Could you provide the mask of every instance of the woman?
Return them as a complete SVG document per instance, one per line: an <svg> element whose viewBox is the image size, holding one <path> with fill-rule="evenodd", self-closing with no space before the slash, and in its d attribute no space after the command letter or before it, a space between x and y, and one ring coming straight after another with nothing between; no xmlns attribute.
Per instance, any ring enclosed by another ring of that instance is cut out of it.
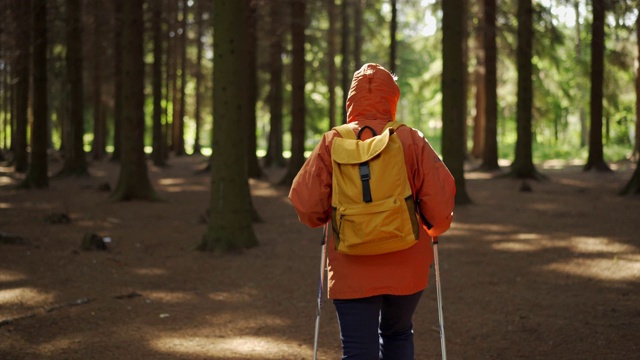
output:
<svg viewBox="0 0 640 360"><path fill-rule="evenodd" d="M344 359L414 359L412 317L421 295L427 285L430 266L433 260L431 237L440 235L448 229L451 223L454 204L455 186L453 177L433 149L420 132L407 126L401 126L395 132L402 143L407 174L413 196L417 202L422 221L417 242L407 249L376 255L348 255L335 251L335 234L331 234L327 248L328 254L328 297L333 300L339 321ZM374 129L379 135L387 124L394 121L400 93L394 77L386 69L376 64L367 64L355 72L347 100L348 124L356 135L365 125ZM325 134L295 178L289 196L302 222L311 227L320 227L330 220L332 209L332 167L331 150L333 140L341 135L333 129ZM370 131L364 131L362 141L371 136Z"/></svg>

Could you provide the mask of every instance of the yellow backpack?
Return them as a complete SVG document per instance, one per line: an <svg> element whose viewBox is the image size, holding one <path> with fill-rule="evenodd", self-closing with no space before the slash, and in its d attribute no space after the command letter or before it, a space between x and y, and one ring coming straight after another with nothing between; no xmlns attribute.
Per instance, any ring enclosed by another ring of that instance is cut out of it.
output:
<svg viewBox="0 0 640 360"><path fill-rule="evenodd" d="M402 250L414 245L419 237L419 227L412 193L407 175L402 144L394 131L403 124L391 121L378 136L370 126L363 127L356 137L348 124L333 128L343 137L334 139L331 150L333 174L332 179L332 223L336 252L353 255L373 255ZM368 128L374 136L366 140L360 140L361 133Z"/></svg>

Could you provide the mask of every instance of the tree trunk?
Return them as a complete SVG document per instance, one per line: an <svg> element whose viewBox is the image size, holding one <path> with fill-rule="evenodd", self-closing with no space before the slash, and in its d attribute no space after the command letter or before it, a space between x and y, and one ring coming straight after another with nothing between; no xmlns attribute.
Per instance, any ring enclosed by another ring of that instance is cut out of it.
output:
<svg viewBox="0 0 640 360"><path fill-rule="evenodd" d="M636 25L636 35L638 56L637 60L638 64L637 68L635 81L636 99L636 125L634 151L633 153L636 159L640 159L640 11L637 16Z"/></svg>
<svg viewBox="0 0 640 360"><path fill-rule="evenodd" d="M397 0L391 0L391 12L392 14L390 26L390 64L389 69L392 74L396 74L397 54Z"/></svg>
<svg viewBox="0 0 640 360"><path fill-rule="evenodd" d="M33 54L32 58L33 74L33 121L31 129L31 161L28 172L22 186L27 187L44 188L48 187L47 130L47 116L48 118L47 95L48 90L47 83L47 0L34 0L32 4L32 23L33 28L32 32Z"/></svg>
<svg viewBox="0 0 640 360"><path fill-rule="evenodd" d="M271 33L269 59L270 59L270 87L269 96L270 118L270 127L267 153L265 159L265 166L282 167L285 163L283 155L283 116L282 112L283 102L283 84L282 75L283 71L282 56L283 47L282 42L283 35L281 6L278 2L274 1L269 3L270 9Z"/></svg>
<svg viewBox="0 0 640 360"><path fill-rule="evenodd" d="M202 16L204 9L203 0L197 0L195 5L196 7L195 12L196 34L196 60L195 83L195 112L194 116L195 124L195 130L193 154L198 154L199 156L202 152L200 142L201 123L202 75L202 57L203 43L202 39L203 35L203 20Z"/></svg>
<svg viewBox="0 0 640 360"><path fill-rule="evenodd" d="M176 131L176 127L178 126L179 108L178 76L179 56L179 52L178 29L179 31L178 20L179 12L177 0L168 1L169 6L167 15L169 19L169 38L167 54L169 67L169 79L171 90L169 97L168 103L171 103L171 123L168 127L171 129L170 134L171 143L170 147L171 151L175 152L177 148Z"/></svg>
<svg viewBox="0 0 640 360"><path fill-rule="evenodd" d="M93 8L94 33L93 31L93 60L93 104L94 126L94 134L92 150L92 155L95 160L101 160L105 157L106 141L106 129L105 109L103 101L103 64L102 59L105 52L103 44L103 39L105 30L104 23L104 4L99 1L92 4Z"/></svg>
<svg viewBox="0 0 640 360"><path fill-rule="evenodd" d="M15 12L13 15L16 22L15 41L18 48L15 58L16 80L14 83L15 99L15 135L12 131L12 143L14 158L15 172L23 172L27 171L29 164L27 149L27 136L28 122L30 77L31 77L29 64L31 57L30 51L31 45L31 20L30 16L31 10L31 0L17 0L14 6Z"/></svg>
<svg viewBox="0 0 640 360"><path fill-rule="evenodd" d="M464 52L466 37L466 0L451 0L443 2L443 63L442 86L442 114L443 120L442 147L443 160L447 165L455 179L457 191L455 198L456 205L467 204L471 202L466 190L464 175L465 143L466 97L466 70L464 58Z"/></svg>
<svg viewBox="0 0 640 360"><path fill-rule="evenodd" d="M354 72L361 67L362 63L361 57L362 49L362 0L354 0L354 32L353 30L354 38L354 67L352 68L353 72Z"/></svg>
<svg viewBox="0 0 640 360"><path fill-rule="evenodd" d="M172 133L173 123L173 119L176 109L175 102L176 82L175 35L176 31L175 20L175 1L167 1L164 3L166 11L165 17L166 35L166 65L165 70L166 74L165 89L165 122L163 130L164 142L165 147L163 153L165 160L169 158L170 153L173 149Z"/></svg>
<svg viewBox="0 0 640 360"><path fill-rule="evenodd" d="M247 172L245 151L246 147L246 136L242 131L238 131L238 124L242 124L252 104L248 104L246 93L247 60L246 55L247 38L246 19L248 8L247 1L227 0L217 0L214 16L214 125L211 184L210 221L206 232L198 249L208 251L237 251L257 245L257 240L251 224L251 204Z"/></svg>
<svg viewBox="0 0 640 360"><path fill-rule="evenodd" d="M248 98L249 110L247 116L247 122L245 126L247 141L247 154L248 176L251 178L258 178L262 176L262 170L259 163L257 153L257 143L256 130L257 126L256 111L256 105L258 97L257 58L257 47L258 1L256 0L249 0L249 8L247 20L248 42L247 53L248 65L247 69L248 83Z"/></svg>
<svg viewBox="0 0 640 360"><path fill-rule="evenodd" d="M66 56L70 95L69 98L69 141L65 146L65 156L63 168L58 175L67 176L71 175L78 176L88 176L87 164L85 156L83 136L84 138L84 96L83 73L83 49L82 38L83 34L82 19L82 0L66 0L67 20L67 26L66 30L67 42L67 51Z"/></svg>
<svg viewBox="0 0 640 360"><path fill-rule="evenodd" d="M342 107L343 123L347 123L348 120L347 115L346 104L350 87L351 75L350 58L349 54L350 50L349 41L350 28L349 23L350 18L349 15L349 0L342 0L342 18L341 41L341 48L342 60L341 64L342 80L342 94L343 92Z"/></svg>
<svg viewBox="0 0 640 360"><path fill-rule="evenodd" d="M511 166L511 175L520 178L538 178L538 173L533 163L532 144L532 105L533 101L532 66L532 52L533 30L532 21L533 9L531 0L523 0L518 3L517 17L518 21L517 69L518 73L517 102L517 137L515 153L515 158Z"/></svg>
<svg viewBox="0 0 640 360"><path fill-rule="evenodd" d="M9 150L9 139L8 135L9 131L9 127L11 120L10 113L11 115L10 92L10 68L9 61L6 62L7 66L4 67L2 71L2 94L3 106L2 110L3 114L2 123L2 141L3 145L2 150ZM4 161L4 153L2 156L2 161Z"/></svg>
<svg viewBox="0 0 640 360"><path fill-rule="evenodd" d="M580 12L580 6L581 0L574 0L574 9L576 16L576 40L577 38L576 47L576 56L578 60L578 64L582 67L583 61L582 31L580 20L581 17ZM579 105L580 135L580 148L584 147L587 143L588 133L588 129L585 111L584 108L583 97L581 92L579 92L578 107Z"/></svg>
<svg viewBox="0 0 640 360"><path fill-rule="evenodd" d="M114 200L157 200L158 198L149 180L144 149L144 65L143 38L144 34L143 5L144 0L126 0L123 4L122 20L123 38L123 62L122 66L123 84L123 108L121 164L119 178L115 191L110 197Z"/></svg>
<svg viewBox="0 0 640 360"><path fill-rule="evenodd" d="M164 154L164 138L162 128L162 115L164 111L162 104L163 91L162 90L162 59L163 50L162 27L162 12L163 2L159 0L155 0L150 4L152 7L152 21L153 51L152 80L153 105L152 126L152 140L153 148L151 158L155 166L166 166Z"/></svg>
<svg viewBox="0 0 640 360"><path fill-rule="evenodd" d="M588 160L584 167L585 172L592 169L598 171L612 171L604 161L603 146L603 85L604 63L605 17L605 0L592 0L593 12L592 34L591 53L591 71L590 116L589 149Z"/></svg>
<svg viewBox="0 0 640 360"><path fill-rule="evenodd" d="M327 0L327 8L329 21L328 38L328 72L329 118L329 129L330 129L336 126L336 68L335 62L336 50L336 27L335 23L336 19L336 5L335 0Z"/></svg>
<svg viewBox="0 0 640 360"><path fill-rule="evenodd" d="M11 101L10 88L11 77L10 73L12 66L10 56L5 56L4 66L2 68L0 82L2 94L2 107L0 111L2 111L2 122L0 123L0 127L2 146L0 149L0 161L6 161L4 150L9 150L9 137L8 137L11 120L11 111L12 109L10 101ZM8 19L10 15L10 8L13 4L6 1L1 4L0 13ZM0 51L7 55L10 47L7 40L7 42L0 42ZM11 35L11 28L8 20L4 32L8 39Z"/></svg>
<svg viewBox="0 0 640 360"><path fill-rule="evenodd" d="M630 180L620 192L620 195L636 195L640 194L640 157L638 157L635 170Z"/></svg>
<svg viewBox="0 0 640 360"><path fill-rule="evenodd" d="M485 108L485 121L484 142L481 169L490 171L499 169L498 160L497 127L498 112L497 95L497 58L496 35L496 0L484 0L484 29L483 33L484 39L483 43L484 47L485 74L484 78Z"/></svg>
<svg viewBox="0 0 640 360"><path fill-rule="evenodd" d="M486 119L486 100L485 77L485 60L484 37L485 28L484 21L484 5L483 0L478 2L479 15L475 33L476 65L474 70L475 94L475 115L473 121L473 142L471 151L471 155L475 158L481 158L484 151L484 147Z"/></svg>
<svg viewBox="0 0 640 360"><path fill-rule="evenodd" d="M114 0L114 66L114 128L112 161L119 161L121 157L121 131L123 119L123 86L122 63L123 58L122 43L122 14L123 2L127 0Z"/></svg>
<svg viewBox="0 0 640 360"><path fill-rule="evenodd" d="M291 151L291 157L287 173L282 181L282 185L291 185L295 177L305 161L304 153L305 149L305 58L305 50L306 0L291 0L291 25L292 47L292 91L291 112L292 116L291 127L292 146Z"/></svg>
<svg viewBox="0 0 640 360"><path fill-rule="evenodd" d="M187 64L186 50L188 41L187 34L187 25L186 20L188 13L188 6L186 0L182 0L181 4L182 8L182 12L179 22L179 28L182 32L178 31L177 38L176 40L179 48L180 73L179 104L177 113L177 117L174 118L174 151L177 156L185 155L184 123L186 103L186 62Z"/></svg>

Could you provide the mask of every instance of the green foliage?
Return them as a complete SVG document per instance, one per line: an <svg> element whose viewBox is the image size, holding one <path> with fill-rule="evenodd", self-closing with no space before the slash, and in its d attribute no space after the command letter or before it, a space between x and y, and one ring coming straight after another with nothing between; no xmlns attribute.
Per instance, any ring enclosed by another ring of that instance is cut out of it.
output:
<svg viewBox="0 0 640 360"><path fill-rule="evenodd" d="M540 161L551 158L586 159L586 149L581 147L582 129L581 118L589 120L589 95L591 2L579 0L579 19L575 21L574 1L558 0L534 1L534 99L533 128L535 134L534 159ZM397 75L401 94L397 119L421 130L439 152L442 124L441 81L442 63L441 0L405 0L398 3L397 54ZM635 101L634 80L637 54L636 21L639 2L635 0L612 1L607 14L604 89L605 159L615 161L628 155L632 148L635 122ZM306 56L306 149L311 150L329 126L328 51L327 32L329 25L326 1L308 1ZM512 160L515 141L515 118L517 74L515 60L517 22L515 18L517 1L497 1L498 148L502 159ZM379 63L388 67L389 55L391 10L388 0L370 0L363 2L362 61ZM53 22L50 55L50 107L53 146L61 147L61 127L67 117L65 103L67 97L64 34L61 23ZM257 139L259 152L266 149L269 126L268 94L269 90L268 55L270 37L268 1L260 1L258 11L258 41L256 50L258 65ZM212 40L213 34L210 8L205 6L204 15L203 87L201 98L201 112L202 116L200 142L205 147L210 146L213 123L212 118ZM187 74L185 124L185 142L189 153L195 136L195 67L196 45L195 8L191 8L188 20ZM289 151L290 137L290 55L289 12L284 10L285 29L283 59L284 103L283 108L284 148ZM337 120L341 121L342 108L340 30L342 11L338 0L336 12L336 56L333 60L337 66L336 107ZM85 107L85 148L89 150L92 140L93 112L88 83ZM472 39L480 23L477 4L472 2L468 16L469 35ZM151 76L146 76L145 127L151 129ZM469 140L472 133L471 122L475 111L473 82L469 81L468 93ZM148 33L145 42L145 61L149 66L153 62L151 37ZM473 72L476 60L475 47L470 39L468 48L469 72ZM108 110L108 145L113 145L113 112ZM170 119L174 109L172 99L164 94L163 105ZM10 129L2 127L0 131L0 143L6 147ZM0 88L3 119L8 108L4 102L6 88ZM145 145L151 145L151 130L145 132ZM362 64L354 64L352 55L349 74ZM348 40L353 51L354 33ZM106 90L105 97L112 96L112 90ZM108 59L112 59L113 51L109 48ZM163 93L168 90L163 83ZM195 2L188 2L190 8ZM163 71L167 72L165 61Z"/></svg>

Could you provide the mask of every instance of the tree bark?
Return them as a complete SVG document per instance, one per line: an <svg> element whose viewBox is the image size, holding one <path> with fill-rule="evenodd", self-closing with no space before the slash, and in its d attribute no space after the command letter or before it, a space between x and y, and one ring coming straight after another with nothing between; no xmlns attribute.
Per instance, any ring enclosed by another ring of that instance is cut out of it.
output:
<svg viewBox="0 0 640 360"><path fill-rule="evenodd" d="M144 149L144 65L143 38L144 34L143 13L143 0L126 0L123 4L122 21L123 36L123 62L122 66L123 84L123 108L121 164L119 178L115 191L111 196L111 200L159 200L149 180Z"/></svg>
<svg viewBox="0 0 640 360"><path fill-rule="evenodd" d="M591 80L590 103L590 116L589 149L588 160L584 167L584 172L593 169L597 171L607 172L611 170L604 160L602 136L603 137L603 92L604 58L605 24L605 0L592 0L593 12L592 34L591 53Z"/></svg>
<svg viewBox="0 0 640 360"><path fill-rule="evenodd" d="M28 168L29 164L27 149L27 141L29 100L30 82L31 74L29 65L31 57L30 49L31 47L31 0L16 0L14 5L15 13L13 14L15 23L15 43L19 45L15 58L16 80L14 84L15 100L15 120L14 124L15 134L12 132L12 143L14 158L14 167L16 172L26 172Z"/></svg>
<svg viewBox="0 0 640 360"><path fill-rule="evenodd" d="M97 160L101 160L105 157L106 143L106 130L107 132L106 122L105 107L103 101L103 64L102 59L105 52L103 44L104 30L105 32L104 21L104 6L102 2L98 1L92 4L93 8L93 48L93 82L93 103L94 131L92 151L93 159Z"/></svg>
<svg viewBox="0 0 640 360"><path fill-rule="evenodd" d="M484 151L484 147L486 120L486 100L485 77L486 70L485 65L484 32L485 32L484 13L484 5L482 0L477 2L479 16L477 24L475 27L475 39L476 65L474 70L475 102L475 113L473 121L473 141L470 155L476 158L481 158Z"/></svg>
<svg viewBox="0 0 640 360"><path fill-rule="evenodd" d="M354 38L354 67L352 68L353 72L357 71L363 64L361 59L362 49L362 15L362 0L353 0L354 10L354 32L353 30Z"/></svg>
<svg viewBox="0 0 640 360"><path fill-rule="evenodd" d="M188 13L187 8L188 10L187 0L181 0L182 11L179 22L179 29L176 40L179 48L180 74L179 103L177 115L174 119L174 147L175 155L180 156L186 154L185 148L184 123L186 103L186 67L187 59L186 50L188 41L187 32L187 24L186 20Z"/></svg>
<svg viewBox="0 0 640 360"><path fill-rule="evenodd" d="M482 154L482 160L481 169L491 171L499 169L498 160L497 127L498 112L497 95L497 57L496 34L496 0L484 0L484 27L483 36L485 70L484 82L485 104L485 120L484 143Z"/></svg>
<svg viewBox="0 0 640 360"><path fill-rule="evenodd" d="M291 0L291 24L292 46L292 91L291 112L292 116L291 127L292 146L291 151L291 156L287 173L282 181L282 185L291 185L296 175L303 165L305 161L304 153L305 149L305 114L306 110L305 105L305 40L306 12L306 0Z"/></svg>
<svg viewBox="0 0 640 360"><path fill-rule="evenodd" d="M66 0L67 20L66 28L67 44L67 69L69 85L69 106L70 110L69 115L69 140L65 147L65 156L63 168L58 175L67 176L71 175L76 176L88 176L86 156L84 149L84 134L85 130L84 121L84 95L83 72L83 45L82 38L83 34L82 17L82 0Z"/></svg>
<svg viewBox="0 0 640 360"><path fill-rule="evenodd" d="M335 62L336 50L336 27L335 23L336 19L336 5L335 0L327 0L327 9L329 21L328 38L328 72L329 118L329 129L330 129L336 126L336 68Z"/></svg>
<svg viewBox="0 0 640 360"><path fill-rule="evenodd" d="M152 21L153 51L152 80L153 105L152 126L152 138L153 148L151 158L155 166L166 166L164 154L165 143L162 128L162 115L164 111L162 104L163 91L162 80L163 45L162 32L162 12L163 2L160 0L155 0L150 4L152 7Z"/></svg>
<svg viewBox="0 0 640 360"><path fill-rule="evenodd" d="M282 42L283 35L281 6L278 2L274 1L269 3L270 9L271 32L269 56L270 70L270 88L269 95L270 119L270 127L267 153L265 159L265 166L282 167L285 163L283 155L283 113L282 109L283 105L283 84L282 75L283 71L282 56L283 47Z"/></svg>
<svg viewBox="0 0 640 360"><path fill-rule="evenodd" d="M196 60L195 83L195 112L194 110L195 130L193 154L201 154L202 152L200 142L201 121L202 77L202 57L203 43L202 39L203 35L203 20L202 16L204 9L203 0L197 0L195 6L196 40Z"/></svg>
<svg viewBox="0 0 640 360"><path fill-rule="evenodd" d="M633 153L636 159L640 159L640 11L637 16L636 25L637 57L638 66L637 67L635 80L636 102L635 106L636 110L636 125L634 151Z"/></svg>
<svg viewBox="0 0 640 360"><path fill-rule="evenodd" d="M248 45L247 50L248 68L247 66L248 85L248 89L247 93L248 97L249 110L247 116L247 122L245 127L247 140L247 154L248 176L251 178L260 178L263 174L258 160L257 151L257 140L256 131L257 127L256 110L256 105L258 97L257 58L257 52L258 45L257 36L258 14L258 6L259 2L256 0L247 0L249 3L249 10L247 16Z"/></svg>
<svg viewBox="0 0 640 360"><path fill-rule="evenodd" d="M351 75L350 59L349 52L350 54L349 38L350 28L349 24L350 20L349 11L349 0L342 0L342 18L341 41L341 48L342 60L341 64L342 80L341 78L343 96L342 101L342 107L343 123L347 123L348 120L347 115L346 104L350 87Z"/></svg>
<svg viewBox="0 0 640 360"><path fill-rule="evenodd" d="M165 147L163 153L165 160L169 158L170 153L173 149L173 139L172 134L173 130L173 120L176 109L175 101L176 85L176 61L175 36L176 30L175 1L165 1L165 12L166 40L165 38L166 46L166 65L165 70L166 74L165 89L165 123L163 129Z"/></svg>
<svg viewBox="0 0 640 360"><path fill-rule="evenodd" d="M392 74L396 74L397 68L396 70L397 58L397 0L391 0L391 11L392 15L390 25L390 64L389 69Z"/></svg>
<svg viewBox="0 0 640 360"><path fill-rule="evenodd" d="M121 157L121 131L123 119L123 86L122 63L123 58L122 43L122 14L123 2L127 0L114 0L114 87L114 128L112 161L119 161Z"/></svg>
<svg viewBox="0 0 640 360"><path fill-rule="evenodd" d="M452 0L443 2L443 63L442 86L442 115L443 119L442 148L443 160L447 165L455 179L457 191L455 198L456 204L463 205L471 202L466 190L464 174L466 102L466 68L464 58L464 51L466 39L466 0Z"/></svg>
<svg viewBox="0 0 640 360"><path fill-rule="evenodd" d="M246 57L247 36L246 31L247 2L234 0L217 0L214 16L214 126L211 186L210 219L208 228L198 248L199 250L210 251L236 252L257 245L257 240L251 224L251 204L245 156L246 145L245 141L246 135L241 131L237 131L238 124L242 124L252 104L248 104L246 93L247 79L246 69L248 65Z"/></svg>
<svg viewBox="0 0 640 360"><path fill-rule="evenodd" d="M32 23L33 28L32 33L33 53L32 59L33 75L33 121L31 129L31 160L28 172L22 186L27 187L44 188L48 187L47 130L48 115L47 98L48 89L47 84L47 0L34 0L32 4Z"/></svg>
<svg viewBox="0 0 640 360"><path fill-rule="evenodd" d="M168 1L169 6L167 14L169 25L169 37L167 53L168 63L168 74L171 91L167 96L169 98L167 103L171 103L171 123L167 125L170 129L169 135L171 140L170 147L171 151L175 152L177 148L176 131L176 127L178 126L179 110L178 68L179 66L179 49L178 32L179 28L178 23L179 10L178 7L178 0Z"/></svg>
<svg viewBox="0 0 640 360"><path fill-rule="evenodd" d="M10 71L11 66L10 63L10 59L7 59L7 66L4 67L2 73L2 94L3 106L2 110L3 114L2 123L2 139L3 145L2 150L9 150L9 137L8 137L11 120L10 85ZM4 154L1 154L2 158L4 162Z"/></svg>
<svg viewBox="0 0 640 360"><path fill-rule="evenodd" d="M620 195L636 195L640 194L640 157L638 157L635 170L630 180L620 192Z"/></svg>
<svg viewBox="0 0 640 360"><path fill-rule="evenodd" d="M533 73L532 60L532 55L533 27L532 23L533 9L531 0L523 0L518 3L517 17L518 22L517 68L518 72L517 101L517 137L515 153L515 158L511 166L511 175L518 178L530 178L537 179L539 175L533 163L532 144L533 137L532 132L532 120L533 86L532 77Z"/></svg>
<svg viewBox="0 0 640 360"><path fill-rule="evenodd" d="M582 68L583 60L582 31L582 27L580 21L581 16L580 13L580 6L581 0L574 0L574 9L576 16L576 27L575 25L576 32L576 56L578 60L578 63ZM581 132L580 135L580 146L581 148L587 145L588 137L588 128L586 116L583 101L583 96L579 91L579 97L578 101L579 111L580 128Z"/></svg>

